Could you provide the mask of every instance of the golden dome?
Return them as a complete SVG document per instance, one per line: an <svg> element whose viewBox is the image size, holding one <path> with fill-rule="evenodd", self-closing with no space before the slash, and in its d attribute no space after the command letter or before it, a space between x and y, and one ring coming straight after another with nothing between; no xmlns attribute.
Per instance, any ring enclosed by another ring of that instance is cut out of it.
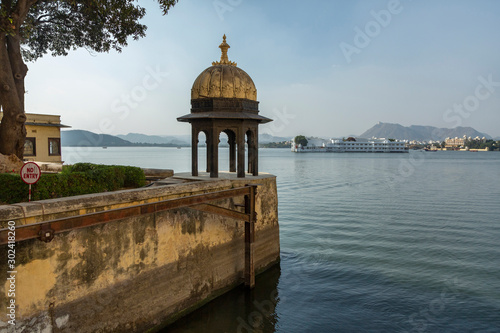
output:
<svg viewBox="0 0 500 333"><path fill-rule="evenodd" d="M206 69L199 75L192 86L191 99L212 98L232 98L247 99L257 101L257 91L254 83L250 76L244 71L236 66L237 64L228 60L227 51L230 47L226 42L226 37L224 34L223 43L218 47L222 50L221 60L218 62L212 62L213 66Z"/></svg>

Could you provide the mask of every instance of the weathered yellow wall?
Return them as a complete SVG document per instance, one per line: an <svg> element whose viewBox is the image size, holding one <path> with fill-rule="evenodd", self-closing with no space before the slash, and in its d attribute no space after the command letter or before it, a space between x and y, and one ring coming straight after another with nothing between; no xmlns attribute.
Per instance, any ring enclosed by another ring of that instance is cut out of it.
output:
<svg viewBox="0 0 500 333"><path fill-rule="evenodd" d="M26 125L27 137L36 137L36 156L25 156L25 160L31 161L50 162L61 162L61 155L49 156L49 149L48 138L60 138L60 129L57 127L42 126L30 125Z"/></svg>
<svg viewBox="0 0 500 333"><path fill-rule="evenodd" d="M17 277L16 294L18 325L28 331L59 332L142 332L169 321L179 312L197 305L243 282L244 258L244 222L183 208L175 210L142 216L56 235L49 244L35 239L16 243ZM270 267L279 260L279 231L277 215L277 197L275 177L269 175L243 179L198 181L184 184L36 202L0 207L0 221L5 228L7 220L15 220L18 225L43 221L60 217L157 201L182 196L232 188L254 183L261 184L258 188L256 208L257 215L255 253L255 266L257 271ZM243 204L243 198L220 200L219 205L234 209L235 204ZM0 303L3 308L6 304L6 284L1 287ZM0 271L8 271L5 260L0 263Z"/></svg>

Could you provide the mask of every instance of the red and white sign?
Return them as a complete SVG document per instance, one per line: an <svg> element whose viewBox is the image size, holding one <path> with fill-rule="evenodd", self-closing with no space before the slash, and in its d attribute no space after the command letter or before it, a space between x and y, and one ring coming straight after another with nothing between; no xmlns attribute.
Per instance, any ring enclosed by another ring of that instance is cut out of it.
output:
<svg viewBox="0 0 500 333"><path fill-rule="evenodd" d="M21 169L20 174L23 181L27 184L33 184L37 182L39 180L41 173L40 167L35 163L33 162L26 162Z"/></svg>

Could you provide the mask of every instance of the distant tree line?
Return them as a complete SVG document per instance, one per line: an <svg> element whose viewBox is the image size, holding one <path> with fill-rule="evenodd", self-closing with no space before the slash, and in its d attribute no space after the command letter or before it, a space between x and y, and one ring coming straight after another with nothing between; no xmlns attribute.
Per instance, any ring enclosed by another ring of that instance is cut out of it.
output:
<svg viewBox="0 0 500 333"><path fill-rule="evenodd" d="M444 141L440 143L433 143L433 145L437 148L445 148L446 146L446 142Z"/></svg>
<svg viewBox="0 0 500 333"><path fill-rule="evenodd" d="M273 142L262 144L260 144L260 147L265 148L290 148L291 142L289 141L282 141L280 142Z"/></svg>
<svg viewBox="0 0 500 333"><path fill-rule="evenodd" d="M464 144L465 144L466 147L469 147L469 149L481 149L490 148L488 149L492 151L495 150L500 150L500 141L488 140L484 141L474 140L466 140Z"/></svg>

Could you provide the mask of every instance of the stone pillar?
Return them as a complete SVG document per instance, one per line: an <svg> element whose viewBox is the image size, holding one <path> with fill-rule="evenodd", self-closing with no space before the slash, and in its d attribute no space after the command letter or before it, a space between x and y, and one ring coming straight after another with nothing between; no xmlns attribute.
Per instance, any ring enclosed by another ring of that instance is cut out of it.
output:
<svg viewBox="0 0 500 333"><path fill-rule="evenodd" d="M238 156L237 167L237 177L240 178L245 178L245 133L241 127L238 131L237 144L237 152Z"/></svg>
<svg viewBox="0 0 500 333"><path fill-rule="evenodd" d="M234 133L232 134L228 133L229 153L229 171L232 172L236 172L236 139Z"/></svg>
<svg viewBox="0 0 500 333"><path fill-rule="evenodd" d="M192 127L192 176L198 176L198 133L199 135L198 129L193 126Z"/></svg>
<svg viewBox="0 0 500 333"><path fill-rule="evenodd" d="M210 151L210 155L208 158L207 162L210 161L210 177L213 178L218 178L218 154L219 134L217 128L213 127L210 132L211 132L211 137L209 141L211 147Z"/></svg>
<svg viewBox="0 0 500 333"><path fill-rule="evenodd" d="M211 147L210 141L211 133L210 131L206 131L205 133L206 137L206 142L205 140L206 146L206 172L209 173L211 172L211 161L210 157L212 154L211 149L210 151Z"/></svg>
<svg viewBox="0 0 500 333"><path fill-rule="evenodd" d="M258 142L257 129L246 132L248 133L248 173L249 173L255 176L258 175Z"/></svg>
<svg viewBox="0 0 500 333"><path fill-rule="evenodd" d="M253 166L253 153L254 153L252 148L253 146L253 139L251 131L247 131L247 139L248 155L247 168L247 172L250 174L252 174Z"/></svg>
<svg viewBox="0 0 500 333"><path fill-rule="evenodd" d="M253 151L254 151L253 155L253 159L252 166L253 166L252 171L253 176L258 176L258 152L259 146L258 141L259 143L258 136L258 128L256 128L254 132L253 145Z"/></svg>

